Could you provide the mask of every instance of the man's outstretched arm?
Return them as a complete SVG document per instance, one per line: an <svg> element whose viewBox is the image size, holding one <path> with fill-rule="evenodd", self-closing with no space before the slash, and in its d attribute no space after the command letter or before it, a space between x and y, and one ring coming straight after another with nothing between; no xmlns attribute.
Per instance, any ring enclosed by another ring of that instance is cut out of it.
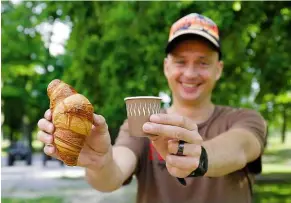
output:
<svg viewBox="0 0 291 203"><path fill-rule="evenodd" d="M243 168L248 163L258 158L262 150L262 146L257 138L253 133L248 130L241 128L235 128L223 133L220 135L210 140L206 141L202 144L206 150L208 155L208 170L205 176L214 177L222 176Z"/></svg>

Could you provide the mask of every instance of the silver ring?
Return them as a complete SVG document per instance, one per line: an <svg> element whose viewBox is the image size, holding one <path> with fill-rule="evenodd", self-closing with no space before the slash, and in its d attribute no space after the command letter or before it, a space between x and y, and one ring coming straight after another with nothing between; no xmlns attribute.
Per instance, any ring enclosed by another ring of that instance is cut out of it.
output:
<svg viewBox="0 0 291 203"><path fill-rule="evenodd" d="M180 156L184 156L183 153L184 149L184 145L185 141L181 140L179 140L178 146L178 150L176 154L176 155Z"/></svg>

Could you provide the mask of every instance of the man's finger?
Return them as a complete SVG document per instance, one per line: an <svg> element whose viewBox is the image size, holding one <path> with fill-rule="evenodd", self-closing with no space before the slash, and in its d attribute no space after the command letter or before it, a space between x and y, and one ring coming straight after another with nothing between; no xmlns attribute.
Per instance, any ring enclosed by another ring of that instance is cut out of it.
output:
<svg viewBox="0 0 291 203"><path fill-rule="evenodd" d="M45 118L50 121L52 120L52 114L50 109L49 109L45 112L44 117Z"/></svg>
<svg viewBox="0 0 291 203"><path fill-rule="evenodd" d="M102 125L106 124L105 118L103 116L95 114L93 114L93 125L96 126L104 126Z"/></svg>
<svg viewBox="0 0 291 203"><path fill-rule="evenodd" d="M192 171L185 170L171 165L170 163L166 162L166 166L168 171L172 176L180 178L184 178L188 176L191 172Z"/></svg>
<svg viewBox="0 0 291 203"><path fill-rule="evenodd" d="M38 125L39 128L43 131L50 134L53 134L54 130L54 125L49 121L43 118L44 119L39 120Z"/></svg>
<svg viewBox="0 0 291 203"><path fill-rule="evenodd" d="M184 156L170 155L170 154L166 156L166 162L170 164L171 166L188 171L189 173L189 174L198 167L199 163L199 159L195 157Z"/></svg>
<svg viewBox="0 0 291 203"><path fill-rule="evenodd" d="M44 153L47 154L47 155L57 159L61 160L59 156L58 155L57 150L55 146L51 144L47 144L49 145L45 145L44 149Z"/></svg>
<svg viewBox="0 0 291 203"><path fill-rule="evenodd" d="M143 126L143 130L147 133L151 134L165 137L178 140L183 140L189 143L193 143L196 144L201 143L202 138L201 137L197 131L191 131L184 128L179 127L175 126L159 124L147 122Z"/></svg>
<svg viewBox="0 0 291 203"><path fill-rule="evenodd" d="M150 117L150 121L156 123L168 125L179 126L177 127L185 128L192 131L194 130L198 131L196 130L198 129L196 123L194 122L190 119L183 116L171 114L155 114Z"/></svg>
<svg viewBox="0 0 291 203"><path fill-rule="evenodd" d="M52 135L47 133L43 131L38 131L37 135L37 139L45 144L52 144L53 142L53 137Z"/></svg>
<svg viewBox="0 0 291 203"><path fill-rule="evenodd" d="M107 133L108 129L108 126L104 117L103 116L94 114L93 117L93 122L92 131L98 132L102 134L103 133Z"/></svg>
<svg viewBox="0 0 291 203"><path fill-rule="evenodd" d="M184 143L183 155L188 156L196 157L200 157L201 151L201 145L197 144L194 144ZM172 154L177 154L178 150L179 141L175 140L169 140L168 143L168 152Z"/></svg>
<svg viewBox="0 0 291 203"><path fill-rule="evenodd" d="M111 145L111 141L110 136L108 129L108 126L104 117L100 115L94 114L93 117L93 123L91 132L90 136L87 136L86 141L87 145L93 150L99 153L103 153L106 152Z"/></svg>

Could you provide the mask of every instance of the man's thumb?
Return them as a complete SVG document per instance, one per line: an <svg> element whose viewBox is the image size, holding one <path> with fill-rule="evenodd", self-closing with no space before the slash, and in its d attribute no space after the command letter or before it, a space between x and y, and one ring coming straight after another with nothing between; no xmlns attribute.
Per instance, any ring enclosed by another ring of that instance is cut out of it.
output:
<svg viewBox="0 0 291 203"><path fill-rule="evenodd" d="M93 114L93 123L92 130L94 131L103 132L108 131L108 127L105 119L103 116L95 114Z"/></svg>

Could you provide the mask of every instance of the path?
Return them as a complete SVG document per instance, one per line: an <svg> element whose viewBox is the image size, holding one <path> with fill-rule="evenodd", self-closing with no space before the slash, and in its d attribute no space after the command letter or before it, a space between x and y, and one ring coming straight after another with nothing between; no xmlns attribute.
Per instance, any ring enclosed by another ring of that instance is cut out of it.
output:
<svg viewBox="0 0 291 203"><path fill-rule="evenodd" d="M27 166L22 162L17 162L15 166L11 167L3 166L1 168L1 183L2 187L1 191L2 197L29 198L35 198L43 196L58 196L65 197L67 203L77 203L82 202L90 203L121 202L127 203L134 202L136 190L136 184L135 180L131 185L123 187L115 192L109 193L101 193L91 188L84 179L84 170L79 167L74 167L60 166L59 162L53 161L48 162L47 167L42 166L40 155L35 155L33 158L33 166ZM5 157L2 157L2 164L6 163Z"/></svg>

